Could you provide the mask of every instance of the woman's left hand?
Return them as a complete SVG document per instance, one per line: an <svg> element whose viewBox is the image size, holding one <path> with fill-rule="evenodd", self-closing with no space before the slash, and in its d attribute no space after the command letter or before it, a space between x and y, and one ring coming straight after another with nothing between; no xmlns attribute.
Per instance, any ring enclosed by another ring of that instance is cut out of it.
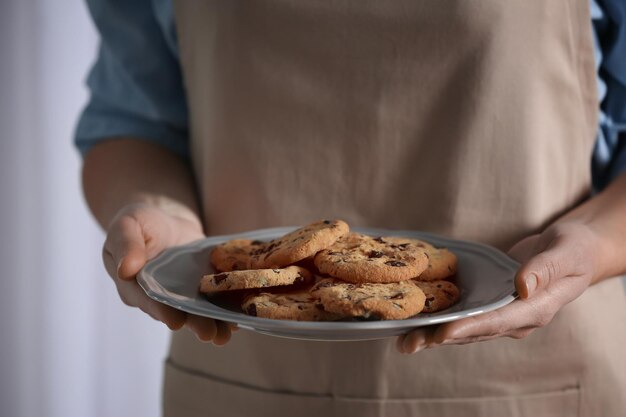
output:
<svg viewBox="0 0 626 417"><path fill-rule="evenodd" d="M397 349L402 353L414 353L422 349L451 344L464 344L489 340L500 337L524 338L536 329L547 325L563 306L580 296L595 278L601 256L600 240L591 228L581 221L572 221L550 226L543 233L527 237L515 245L508 253L522 264L515 277L515 284L519 298L506 306L491 312L436 326L431 326L417 329L397 338Z"/></svg>

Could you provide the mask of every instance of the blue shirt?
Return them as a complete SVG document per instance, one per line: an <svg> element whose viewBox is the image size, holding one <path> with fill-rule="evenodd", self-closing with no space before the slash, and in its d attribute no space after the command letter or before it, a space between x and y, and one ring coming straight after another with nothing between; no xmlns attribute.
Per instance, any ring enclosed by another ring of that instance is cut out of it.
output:
<svg viewBox="0 0 626 417"><path fill-rule="evenodd" d="M94 143L111 137L130 136L156 142L183 156L188 157L188 113L180 66L174 21L172 0L87 0L94 21L101 35L101 43L98 56L87 81L91 96L77 126L75 144L84 155ZM595 190L600 190L626 169L626 0L591 0L591 10L596 46L596 60L598 75L600 120L591 166Z"/></svg>

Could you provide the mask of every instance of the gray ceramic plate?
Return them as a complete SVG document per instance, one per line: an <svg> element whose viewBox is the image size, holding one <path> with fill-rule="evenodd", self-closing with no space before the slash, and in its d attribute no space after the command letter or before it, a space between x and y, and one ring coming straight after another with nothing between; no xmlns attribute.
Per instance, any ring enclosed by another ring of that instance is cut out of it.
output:
<svg viewBox="0 0 626 417"><path fill-rule="evenodd" d="M295 228L267 229L227 236L217 236L167 250L146 265L138 276L139 283L148 295L155 300L187 312L238 324L242 328L253 330L268 335L300 339L334 341L379 339L403 334L415 327L447 322L495 310L513 301L515 297L513 280L519 264L497 249L473 242L454 240L423 232L360 228L353 231L375 236L390 236L394 235L425 240L439 247L447 247L458 256L458 269L456 281L461 290L461 300L449 309L432 314L421 314L405 320L379 321L305 322L268 319L250 316L238 311L214 304L198 291L200 278L205 274L213 272L208 255L212 247L227 240L238 238L269 240L283 235Z"/></svg>

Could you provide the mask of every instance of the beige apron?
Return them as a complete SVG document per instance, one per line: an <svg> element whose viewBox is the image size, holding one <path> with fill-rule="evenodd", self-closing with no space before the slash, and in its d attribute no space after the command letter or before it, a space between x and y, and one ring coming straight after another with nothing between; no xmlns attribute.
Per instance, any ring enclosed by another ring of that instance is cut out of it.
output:
<svg viewBox="0 0 626 417"><path fill-rule="evenodd" d="M405 0L222 0L179 0L176 9L183 70L191 112L193 161L202 197L205 221L210 235L284 225L297 225L325 217L343 218L353 225L422 230L489 243L505 249L521 238L540 229L589 194L590 158L596 123L597 105L588 1L467 0L449 1ZM164 407L166 416L515 416L626 416L626 357L626 301L619 279L591 287L582 297L565 307L550 325L522 340L502 339L472 345L442 347L407 356L396 353L393 339L366 342L332 343L286 340L239 330L225 348L200 343L187 331L175 333L166 369Z"/></svg>

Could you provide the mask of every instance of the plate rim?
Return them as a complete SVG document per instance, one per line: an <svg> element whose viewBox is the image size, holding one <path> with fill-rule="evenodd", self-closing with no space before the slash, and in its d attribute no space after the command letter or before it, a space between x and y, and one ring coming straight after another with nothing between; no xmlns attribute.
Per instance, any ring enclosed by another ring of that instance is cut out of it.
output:
<svg viewBox="0 0 626 417"><path fill-rule="evenodd" d="M250 316L223 308L207 300L217 316L209 315L205 307L178 304L162 294L172 293L154 278L153 272L180 254L199 251L231 239L246 238L253 239L262 236L266 238L282 235L298 228L293 226L258 229L231 234L211 236L164 250L158 256L147 262L137 275L137 280L140 286L151 299L186 312L225 321L236 322L240 327L258 331L259 333L290 337L287 333L294 331L299 333L309 331L334 333L332 332L391 330L403 328L413 328L448 322L489 312L505 306L515 300L517 296L514 288L495 302L465 310L434 316L425 316L400 320L365 321L359 322L314 322L270 319ZM370 235L385 236L403 235L408 237L412 235L433 242L445 241L447 246L463 245L466 249L468 245L502 266L518 269L520 264L505 253L494 247L478 242L451 238L428 232L410 230L355 227L350 230ZM317 337L310 337L317 340L330 340Z"/></svg>

